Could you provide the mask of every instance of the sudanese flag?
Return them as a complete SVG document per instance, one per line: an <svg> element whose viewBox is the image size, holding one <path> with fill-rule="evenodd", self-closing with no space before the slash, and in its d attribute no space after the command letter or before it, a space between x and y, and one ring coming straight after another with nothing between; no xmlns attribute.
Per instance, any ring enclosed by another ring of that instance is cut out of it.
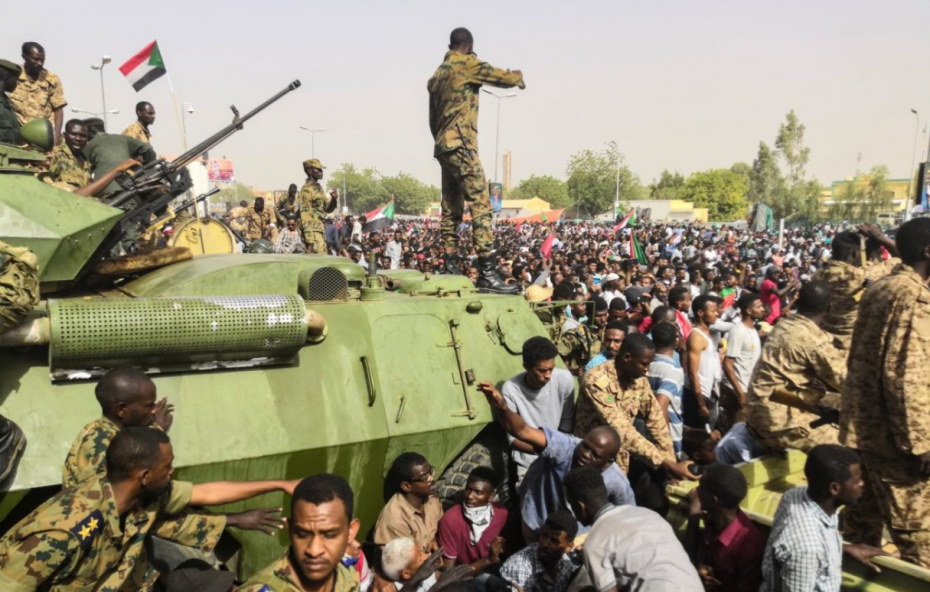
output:
<svg viewBox="0 0 930 592"><path fill-rule="evenodd" d="M137 92L141 90L157 79L167 74L165 64L158 46L157 41L153 41L122 65L119 69Z"/></svg>

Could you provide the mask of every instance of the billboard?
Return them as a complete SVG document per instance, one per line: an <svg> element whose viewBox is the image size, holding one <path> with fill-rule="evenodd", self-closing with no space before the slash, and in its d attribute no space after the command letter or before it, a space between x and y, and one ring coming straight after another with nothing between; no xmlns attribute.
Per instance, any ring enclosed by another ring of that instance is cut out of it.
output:
<svg viewBox="0 0 930 592"><path fill-rule="evenodd" d="M503 187L501 183L489 183L489 190L492 209L494 213L500 213L502 205L502 189Z"/></svg>
<svg viewBox="0 0 930 592"><path fill-rule="evenodd" d="M211 181L234 181L234 169L232 160L224 159L209 159L207 162L207 167L208 179Z"/></svg>

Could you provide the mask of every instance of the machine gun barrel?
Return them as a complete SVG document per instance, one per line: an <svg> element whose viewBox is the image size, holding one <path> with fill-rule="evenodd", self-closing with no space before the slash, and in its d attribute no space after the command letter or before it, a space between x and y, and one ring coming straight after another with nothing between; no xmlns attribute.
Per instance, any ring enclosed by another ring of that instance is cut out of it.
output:
<svg viewBox="0 0 930 592"><path fill-rule="evenodd" d="M280 99L285 95L301 86L300 80L295 80L284 89L241 117L234 106L230 107L235 115L233 122L173 160L169 162L160 159L150 163L141 169L119 180L126 190L108 201L108 206L121 207L132 199L138 197L141 191L167 181L178 186L180 193L188 188L183 186L184 181L180 179L172 179L177 172L243 128L244 123Z"/></svg>
<svg viewBox="0 0 930 592"><path fill-rule="evenodd" d="M150 224L146 225L146 231L162 227L171 220L177 217L177 215L186 210L195 206L209 197L219 192L221 188L215 187L209 191L194 198L187 200L176 208L171 212L163 214Z"/></svg>

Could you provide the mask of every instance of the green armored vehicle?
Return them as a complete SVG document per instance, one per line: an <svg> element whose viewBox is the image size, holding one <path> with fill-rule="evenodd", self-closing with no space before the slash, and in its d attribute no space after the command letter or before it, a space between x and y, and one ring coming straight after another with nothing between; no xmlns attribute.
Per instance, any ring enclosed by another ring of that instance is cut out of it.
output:
<svg viewBox="0 0 930 592"><path fill-rule="evenodd" d="M491 420L490 410L475 386L480 379L501 382L521 370L520 353L524 340L545 330L522 298L478 294L466 278L401 271L368 276L363 268L346 258L291 255L208 255L121 276L100 276L100 265L133 225L146 220L186 188L182 168L186 155L173 163L160 161L122 181L126 190L105 205L40 182L28 166L35 155L11 146L0 146L0 241L29 248L38 255L43 302L24 323L0 335L0 412L20 426L29 441L13 477L6 483L0 513L11 521L60 487L64 457L83 426L101 415L93 391L97 378L110 368L137 365L153 377L162 395L177 407L170 434L176 453L176 478L195 481L297 478L326 470L344 475L356 490L358 514L366 528L373 524L382 503L385 470L400 452L422 451L438 469L456 459ZM244 533L241 571L247 576L280 555L287 537ZM281 495L269 495L234 508L288 506ZM240 127L264 105L192 151L191 156Z"/></svg>

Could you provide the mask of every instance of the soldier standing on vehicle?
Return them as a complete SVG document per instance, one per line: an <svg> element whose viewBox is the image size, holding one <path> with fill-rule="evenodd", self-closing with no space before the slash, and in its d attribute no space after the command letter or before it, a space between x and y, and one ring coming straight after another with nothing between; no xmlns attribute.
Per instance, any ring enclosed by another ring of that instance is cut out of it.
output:
<svg viewBox="0 0 930 592"><path fill-rule="evenodd" d="M299 220L300 212L299 203L297 200L298 188L296 184L291 184L288 189L287 195L285 200L281 207L279 208L278 213L280 219L286 220L288 214L294 214Z"/></svg>
<svg viewBox="0 0 930 592"><path fill-rule="evenodd" d="M6 60L0 60L0 143L13 144L19 144L19 137L20 127L13 104L8 95L13 93L17 87L21 69L18 65Z"/></svg>
<svg viewBox="0 0 930 592"><path fill-rule="evenodd" d="M29 249L13 247L0 240L0 334L19 324L39 303L40 293L38 275L38 258ZM25 444L25 438L21 429L8 418L0 416L0 482L4 481L10 474L22 452Z"/></svg>
<svg viewBox="0 0 930 592"><path fill-rule="evenodd" d="M149 127L155 122L156 114L154 107L150 103L142 101L136 104L136 110L137 120L123 131L121 135L151 144L151 134Z"/></svg>
<svg viewBox="0 0 930 592"><path fill-rule="evenodd" d="M63 108L68 104L64 97L62 83L58 77L44 68L46 56L44 48L36 42L25 42L22 47L23 66L15 92L10 91L10 98L21 126L36 118L46 118L52 123L56 145L62 140Z"/></svg>
<svg viewBox="0 0 930 592"><path fill-rule="evenodd" d="M821 328L836 337L848 353L859 308L859 302L867 286L876 280L889 274L900 262L894 241L888 237L875 225L861 225L858 232L846 231L837 234L831 243L832 257L814 277L830 284L832 295L831 303L823 322ZM884 261L880 260L881 250L883 246L894 256Z"/></svg>
<svg viewBox="0 0 930 592"><path fill-rule="evenodd" d="M859 450L868 479L877 497L885 523L903 559L930 569L930 416L927 390L930 381L930 218L917 218L902 225L896 236L896 245L903 263L890 274L872 284L862 297L849 357L849 372L843 387L840 442Z"/></svg>
<svg viewBox="0 0 930 592"><path fill-rule="evenodd" d="M128 137L106 133L104 122L98 118L88 118L83 121L88 130L90 140L85 146L83 152L86 159L91 163L93 178L99 179L109 172L116 169L132 158L144 164L148 164L158 158L151 145ZM114 180L107 185L103 193L104 195L116 192L121 189L120 185Z"/></svg>
<svg viewBox="0 0 930 592"><path fill-rule="evenodd" d="M477 288L515 295L519 290L518 286L505 284L497 271L493 256L492 211L486 178L477 153L477 125L480 88L484 84L505 88L516 87L525 88L522 72L499 69L479 60L473 52L473 36L466 28L457 28L451 32L449 48L442 63L428 82L430 101L429 120L431 132L435 140L434 157L439 160L442 170L442 209L441 234L446 252L445 257L457 257L458 241L457 227L462 223L465 203L469 204L472 221L473 244L478 256L479 278Z"/></svg>
<svg viewBox="0 0 930 592"><path fill-rule="evenodd" d="M307 179L300 191L299 200L299 207L304 239L308 253L326 254L325 230L324 221L325 215L335 210L337 205L338 193L335 189L330 192L330 200L327 205L326 197L320 182L322 180L324 167L319 160L314 158L304 161L303 165Z"/></svg>

